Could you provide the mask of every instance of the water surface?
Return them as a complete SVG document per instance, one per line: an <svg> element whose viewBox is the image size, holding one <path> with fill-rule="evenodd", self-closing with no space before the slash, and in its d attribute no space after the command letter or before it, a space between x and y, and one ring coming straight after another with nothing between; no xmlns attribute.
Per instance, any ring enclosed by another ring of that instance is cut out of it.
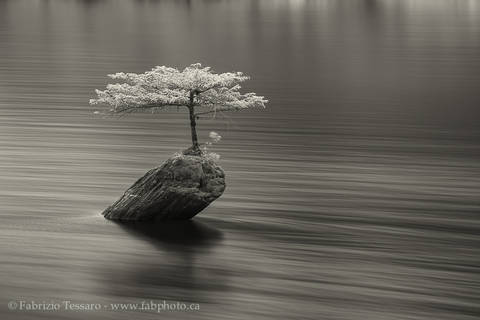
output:
<svg viewBox="0 0 480 320"><path fill-rule="evenodd" d="M9 300L64 301L101 304L155 300L199 302L201 311L168 313L170 319L472 319L479 317L480 207L480 90L480 2L473 0L374 0L112 1L54 1L0 0L0 318L13 319L152 319L164 315L142 312L42 312L8 311ZM204 139L212 129L223 136L222 142L214 147L227 174L227 189L224 195L190 223L169 225L123 225L104 220L99 213L148 169L159 164L175 152L189 145L188 116L174 112L115 119L95 116L87 101L107 82L106 74L120 71L141 72L156 65L183 66L198 61L222 71L239 70L253 77L244 87L270 99L268 109L228 114L215 120L201 119L199 136Z"/></svg>

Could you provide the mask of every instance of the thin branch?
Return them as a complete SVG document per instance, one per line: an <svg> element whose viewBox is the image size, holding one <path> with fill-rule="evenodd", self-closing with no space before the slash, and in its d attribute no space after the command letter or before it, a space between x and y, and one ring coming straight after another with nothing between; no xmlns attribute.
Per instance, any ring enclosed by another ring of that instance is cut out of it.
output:
<svg viewBox="0 0 480 320"><path fill-rule="evenodd" d="M198 95L208 91L214 89L222 87L222 86L218 84L216 85L215 85L206 89L203 90L197 89L194 90L197 94Z"/></svg>
<svg viewBox="0 0 480 320"><path fill-rule="evenodd" d="M114 109L112 113L132 112L137 109L142 109L159 108L163 108L173 106L179 107L183 106L188 107L184 104L173 103L170 103L166 104L150 104L134 106L129 106L119 109Z"/></svg>

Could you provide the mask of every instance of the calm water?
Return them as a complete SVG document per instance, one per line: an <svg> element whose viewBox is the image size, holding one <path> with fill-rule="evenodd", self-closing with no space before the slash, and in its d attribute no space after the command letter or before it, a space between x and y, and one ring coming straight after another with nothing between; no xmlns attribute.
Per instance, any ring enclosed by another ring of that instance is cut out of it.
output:
<svg viewBox="0 0 480 320"><path fill-rule="evenodd" d="M476 319L480 314L480 89L480 0L343 0L93 1L0 0L0 318L5 319L155 319L163 316L180 319ZM123 225L104 220L100 213L144 172L190 144L187 114L173 112L116 119L96 117L88 103L95 89L106 85L106 74L119 71L141 72L156 65L182 66L199 61L221 71L240 70L253 76L244 88L268 97L268 110L229 114L214 121L206 119L199 124L201 138L214 129L224 137L215 149L228 176L226 193L191 223L162 225ZM103 304L163 300L200 303L201 311L163 314L129 311L51 312L8 311L7 301L14 300Z"/></svg>

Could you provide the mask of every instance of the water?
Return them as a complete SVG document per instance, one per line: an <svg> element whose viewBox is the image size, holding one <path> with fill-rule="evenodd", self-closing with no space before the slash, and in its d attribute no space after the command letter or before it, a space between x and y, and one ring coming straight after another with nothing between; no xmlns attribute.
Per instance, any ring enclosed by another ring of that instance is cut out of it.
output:
<svg viewBox="0 0 480 320"><path fill-rule="evenodd" d="M324 0L162 1L48 1L0 0L0 318L6 319L151 319L166 316L175 319L476 319L480 314L480 215L480 90L480 2L475 0L335 1ZM214 121L201 119L199 136L205 139L212 129L224 137L213 149L222 156L221 164L227 173L227 192L191 223L167 225L123 225L104 220L99 214L144 172L189 145L188 115L174 112L115 119L95 116L87 101L107 82L106 74L120 71L141 72L157 65L182 66L199 61L221 71L242 70L253 77L244 87L270 99L268 109L229 114ZM102 307L111 303L136 303L146 300L200 303L200 311L163 313L130 311L114 312ZM10 301L101 303L101 311L9 311L6 305Z"/></svg>

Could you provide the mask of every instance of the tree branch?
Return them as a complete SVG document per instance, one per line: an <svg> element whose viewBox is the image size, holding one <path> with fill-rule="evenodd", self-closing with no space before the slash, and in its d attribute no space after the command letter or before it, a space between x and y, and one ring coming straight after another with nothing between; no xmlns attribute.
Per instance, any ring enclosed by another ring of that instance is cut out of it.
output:
<svg viewBox="0 0 480 320"><path fill-rule="evenodd" d="M173 106L179 107L183 106L187 107L187 105L185 104L172 103L164 104L158 104L154 103L156 104L150 104L134 106L127 106L123 108L119 109L114 109L113 113L120 113L133 111L136 109L144 109L159 108L163 108Z"/></svg>

